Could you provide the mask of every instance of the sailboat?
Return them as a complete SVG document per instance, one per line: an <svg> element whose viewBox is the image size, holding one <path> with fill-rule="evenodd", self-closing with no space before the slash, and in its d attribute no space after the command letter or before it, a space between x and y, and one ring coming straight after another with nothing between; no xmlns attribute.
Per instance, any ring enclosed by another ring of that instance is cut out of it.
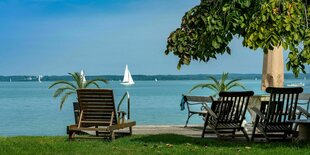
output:
<svg viewBox="0 0 310 155"><path fill-rule="evenodd" d="M299 83L292 83L286 85L289 87L301 87L305 86L305 84L301 82Z"/></svg>
<svg viewBox="0 0 310 155"><path fill-rule="evenodd" d="M42 78L44 77L41 75L39 75L38 78L38 82L41 83L42 82L41 79Z"/></svg>
<svg viewBox="0 0 310 155"><path fill-rule="evenodd" d="M126 64L124 75L123 80L121 83L123 85L127 86L135 84L135 83L132 78L131 74L128 68L128 65Z"/></svg>

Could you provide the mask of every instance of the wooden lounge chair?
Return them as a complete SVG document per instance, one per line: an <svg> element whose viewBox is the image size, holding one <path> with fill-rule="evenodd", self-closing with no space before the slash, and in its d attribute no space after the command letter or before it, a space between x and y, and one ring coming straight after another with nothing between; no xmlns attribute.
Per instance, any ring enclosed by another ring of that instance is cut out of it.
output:
<svg viewBox="0 0 310 155"><path fill-rule="evenodd" d="M125 120L126 113L122 111L116 111L114 101L113 91L110 89L78 89L77 92L80 111L79 119L77 124L71 125L67 127L67 131L70 140L76 137L76 132L95 132L97 136L91 136L87 138L100 138L104 135L108 134L111 140L115 140L115 130L117 130L129 127L129 133L131 136L132 132L131 127L137 123L135 121Z"/></svg>
<svg viewBox="0 0 310 155"><path fill-rule="evenodd" d="M184 127L187 127L187 125L191 116L196 115L194 114L201 115L205 115L207 113L204 109L206 108L204 108L206 104L207 103L211 103L213 100L211 96L205 97L207 96L193 96L183 95L183 98L188 110L188 116ZM200 111L191 109L191 107L194 105L200 105Z"/></svg>
<svg viewBox="0 0 310 155"><path fill-rule="evenodd" d="M212 102L212 105L210 109L207 105L206 109L208 113L205 118L204 129L203 127L202 137L203 139L207 130L207 126L211 128L216 134L219 138L221 137L220 133L232 133L233 138L235 136L235 132L241 130L248 141L249 141L249 138L245 129L242 125L242 124L245 119L245 115L249 101L249 98L254 95L254 91L242 91L240 92L220 92L219 95L220 99L221 100Z"/></svg>
<svg viewBox="0 0 310 155"><path fill-rule="evenodd" d="M260 109L252 108L252 110L256 113L256 117L253 129L252 136L251 140L253 141L255 137L256 128L257 129L262 132L267 141L270 141L271 134L277 133L281 134L284 133L281 137L285 138L289 135L294 135L295 133L293 126L293 122L296 118L296 110L302 110L302 108L297 106L299 94L303 92L303 90L301 87L289 88L282 88L268 87L266 90L267 93L270 93L270 98L269 102L262 102Z"/></svg>

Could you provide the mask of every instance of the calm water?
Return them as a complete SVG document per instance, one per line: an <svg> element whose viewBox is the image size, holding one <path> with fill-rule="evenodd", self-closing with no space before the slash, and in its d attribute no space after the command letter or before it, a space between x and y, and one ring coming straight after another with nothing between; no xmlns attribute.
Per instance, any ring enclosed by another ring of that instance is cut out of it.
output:
<svg viewBox="0 0 310 155"><path fill-rule="evenodd" d="M0 135L4 136L23 135L66 135L66 126L74 123L72 103L75 99L74 95L68 99L61 111L59 109L59 99L53 99L52 96L54 89L51 90L47 88L52 82L45 82L41 83L35 82L0 82L0 102L1 106L0 111ZM129 91L131 98L131 118L137 121L137 124L141 125L154 124L184 124L187 117L187 111L180 111L180 106L181 94L186 93L193 85L207 81L136 81L135 85L130 87L126 87L119 84L119 82L111 82L104 87L114 88L115 98L116 102L118 103L125 91ZM265 93L260 90L260 80L243 80L244 85L250 90L255 91L255 94L261 94ZM310 80L287 80L286 83L297 83L301 81L305 83L304 92L310 93ZM192 92L193 95L212 95L211 91L207 89L198 89ZM193 116L190 123L202 123L201 118Z"/></svg>

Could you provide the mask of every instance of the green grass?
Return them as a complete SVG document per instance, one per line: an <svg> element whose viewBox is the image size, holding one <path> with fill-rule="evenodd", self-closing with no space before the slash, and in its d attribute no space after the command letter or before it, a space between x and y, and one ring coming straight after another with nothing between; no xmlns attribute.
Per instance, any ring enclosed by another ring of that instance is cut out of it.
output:
<svg viewBox="0 0 310 155"><path fill-rule="evenodd" d="M82 139L69 142L66 137L30 137L26 136L10 137L0 137L0 154L76 154L141 154L145 154L149 155L154 154L221 154L225 155L230 154L243 154L248 155L253 154L257 155L262 154L272 154L274 155L279 154L283 155L288 154L310 154L310 143L273 142L269 143L247 143L243 141L225 140L193 138L179 135L167 134L160 135L145 135L119 138L112 142L100 140L86 140Z"/></svg>

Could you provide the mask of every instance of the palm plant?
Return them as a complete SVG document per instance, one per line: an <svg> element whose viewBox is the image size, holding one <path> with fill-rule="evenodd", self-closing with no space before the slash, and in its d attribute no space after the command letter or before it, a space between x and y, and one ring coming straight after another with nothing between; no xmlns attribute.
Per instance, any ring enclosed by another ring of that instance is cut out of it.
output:
<svg viewBox="0 0 310 155"><path fill-rule="evenodd" d="M199 88L208 88L214 91L216 93L212 96L218 96L219 92L224 91L229 91L231 88L236 87L240 87L245 90L246 89L241 83L237 82L241 80L242 79L237 79L231 80L227 82L226 81L228 78L228 74L230 73L225 73L225 71L222 75L221 80L219 81L215 78L211 76L209 78L214 82L212 83L206 83L198 84L192 87L190 91L191 92L196 89Z"/></svg>
<svg viewBox="0 0 310 155"><path fill-rule="evenodd" d="M53 95L54 98L58 98L59 97L63 94L62 98L61 96L60 107L60 111L62 108L64 103L69 96L73 94L76 94L76 90L82 88L87 88L92 85L93 85L98 88L100 87L98 83L96 82L102 82L106 84L108 81L104 79L95 79L87 81L83 75L77 72L73 72L75 73L67 73L72 76L73 82L71 82L63 80L57 81L50 85L48 89L52 88L57 85L61 85L61 87L57 88Z"/></svg>

